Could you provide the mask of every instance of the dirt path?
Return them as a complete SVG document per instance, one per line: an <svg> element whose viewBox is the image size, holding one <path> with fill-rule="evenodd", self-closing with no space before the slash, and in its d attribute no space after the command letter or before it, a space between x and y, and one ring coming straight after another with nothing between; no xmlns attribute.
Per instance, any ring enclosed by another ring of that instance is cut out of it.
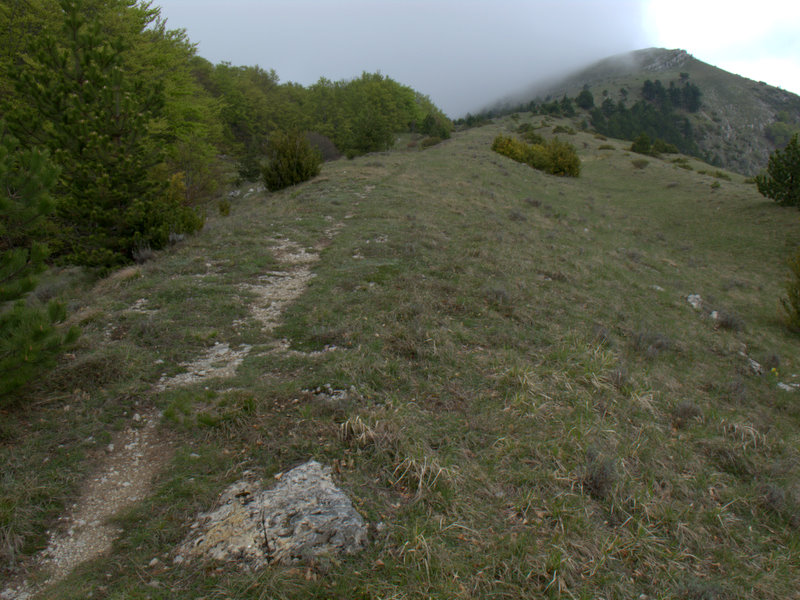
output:
<svg viewBox="0 0 800 600"><path fill-rule="evenodd" d="M148 496L153 479L169 461L173 453L172 444L158 432L159 413L154 410L147 413L135 414L129 427L118 435L107 448L107 455L87 482L85 491L67 514L60 519L58 530L52 534L48 546L35 560L35 567L43 576L43 582L35 585L24 582L13 583L0 593L2 600L27 600L68 575L78 565L110 551L114 540L121 532L107 521L112 517ZM276 327L285 308L302 294L313 276L311 268L319 259L318 252L309 252L290 240L279 239L272 249L279 261L288 267L285 271L268 272L253 283L241 284L241 288L255 293L256 300L251 306L251 315L262 324L264 333L269 333ZM251 351L251 346L245 345L233 350L228 343L220 342L196 359L183 365L185 372L162 380L153 388L157 392L193 384L206 379L233 377L238 367ZM325 240L314 250L319 250L329 242L341 226L337 224L325 231ZM278 341L274 351L288 351L287 347Z"/></svg>
<svg viewBox="0 0 800 600"><path fill-rule="evenodd" d="M151 480L171 458L173 451L172 444L157 432L160 415L155 411L142 414L136 413L130 426L118 434L107 448L107 456L93 476L88 479L84 493L65 516L60 519L57 531L52 534L48 546L37 558L36 565L45 576L45 582L35 586L24 582L16 587L9 587L0 594L0 598L21 600L31 597L51 584L64 578L78 565L109 551L120 531L108 522L109 518L146 497L149 493Z"/></svg>

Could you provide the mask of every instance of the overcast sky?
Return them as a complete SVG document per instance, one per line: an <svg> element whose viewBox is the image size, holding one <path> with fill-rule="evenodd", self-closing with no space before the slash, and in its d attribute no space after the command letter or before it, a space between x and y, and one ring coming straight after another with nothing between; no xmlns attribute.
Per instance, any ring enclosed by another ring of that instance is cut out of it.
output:
<svg viewBox="0 0 800 600"><path fill-rule="evenodd" d="M200 55L214 63L226 61L236 65L256 65L276 71L282 81L310 85L322 77L338 81L376 70L431 97L449 116L456 118L543 79L569 71L615 54L653 46L685 49L702 61L800 94L800 2L773 0L745 1L691 0L303 0L154 0L171 29L184 28Z"/></svg>

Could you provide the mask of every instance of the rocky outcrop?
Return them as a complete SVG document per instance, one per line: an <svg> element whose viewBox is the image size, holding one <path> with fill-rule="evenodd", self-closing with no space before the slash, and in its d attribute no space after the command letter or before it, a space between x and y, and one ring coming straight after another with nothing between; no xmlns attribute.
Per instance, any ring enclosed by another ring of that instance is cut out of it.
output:
<svg viewBox="0 0 800 600"><path fill-rule="evenodd" d="M247 478L233 484L224 491L215 510L201 515L191 526L192 532L178 549L173 560L178 563L188 559L235 561L256 569L272 564L292 565L309 562L319 555L355 553L366 545L367 526L346 495L332 481L330 469L313 460L278 476L278 483L265 490L259 481Z"/></svg>

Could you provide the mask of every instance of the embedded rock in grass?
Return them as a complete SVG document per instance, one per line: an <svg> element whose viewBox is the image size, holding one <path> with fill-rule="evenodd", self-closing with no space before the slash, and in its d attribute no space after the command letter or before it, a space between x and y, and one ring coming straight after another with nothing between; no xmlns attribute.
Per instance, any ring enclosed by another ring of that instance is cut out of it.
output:
<svg viewBox="0 0 800 600"><path fill-rule="evenodd" d="M233 484L221 495L218 508L211 512L202 514L192 526L193 531L174 554L183 558L241 561L254 569L276 563L287 565L305 563L322 554L354 553L364 547L367 537L367 527L362 518L354 509L348 497L332 481L330 469L312 460L281 475L276 485L264 490L259 482L246 479Z"/></svg>

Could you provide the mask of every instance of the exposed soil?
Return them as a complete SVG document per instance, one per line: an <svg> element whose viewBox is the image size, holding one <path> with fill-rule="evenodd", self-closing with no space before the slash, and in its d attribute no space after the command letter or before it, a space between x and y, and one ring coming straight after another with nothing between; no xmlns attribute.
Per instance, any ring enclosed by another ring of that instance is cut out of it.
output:
<svg viewBox="0 0 800 600"><path fill-rule="evenodd" d="M130 426L118 434L106 449L107 454L93 476L86 481L86 489L67 514L60 519L57 529L51 536L48 546L38 557L37 566L45 576L43 583L36 585L23 583L17 587L10 587L0 594L2 598L22 600L64 578L78 565L109 551L120 531L108 522L109 518L146 497L149 492L152 479L171 458L173 450L170 441L158 432L157 427L160 416L155 410L142 414L136 413Z"/></svg>

